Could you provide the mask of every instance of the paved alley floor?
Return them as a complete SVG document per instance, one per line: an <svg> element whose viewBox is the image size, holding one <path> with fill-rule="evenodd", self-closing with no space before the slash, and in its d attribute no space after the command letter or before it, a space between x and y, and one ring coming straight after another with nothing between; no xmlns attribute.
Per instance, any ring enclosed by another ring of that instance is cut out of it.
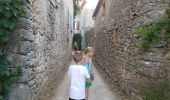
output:
<svg viewBox="0 0 170 100"><path fill-rule="evenodd" d="M113 93L109 88L109 86L107 86L107 84L99 73L94 67L94 71L95 79L93 82L93 85L91 89L90 87L90 93L89 100L120 100L118 96L115 96L117 95ZM68 100L68 88L69 90L68 83L68 79L67 74L66 72L64 78L58 88L58 92L57 90L56 94L52 100Z"/></svg>

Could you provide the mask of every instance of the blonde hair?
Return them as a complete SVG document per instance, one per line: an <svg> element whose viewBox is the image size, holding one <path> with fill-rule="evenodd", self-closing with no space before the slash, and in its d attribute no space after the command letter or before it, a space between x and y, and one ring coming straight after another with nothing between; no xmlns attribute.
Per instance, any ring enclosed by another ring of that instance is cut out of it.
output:
<svg viewBox="0 0 170 100"><path fill-rule="evenodd" d="M80 62L83 58L83 52L81 51L75 51L73 55L73 59L76 63Z"/></svg>
<svg viewBox="0 0 170 100"><path fill-rule="evenodd" d="M94 47L88 47L84 50L84 54L87 54L88 52L92 52L93 48Z"/></svg>

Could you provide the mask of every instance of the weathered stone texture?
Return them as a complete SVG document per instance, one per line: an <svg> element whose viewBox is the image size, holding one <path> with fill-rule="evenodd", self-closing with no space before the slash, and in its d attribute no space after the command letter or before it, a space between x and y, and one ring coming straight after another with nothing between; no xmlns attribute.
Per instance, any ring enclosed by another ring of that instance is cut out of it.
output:
<svg viewBox="0 0 170 100"><path fill-rule="evenodd" d="M139 38L133 32L136 27L140 26L155 20L155 19L163 17L165 15L165 11L168 6L169 0L106 0L105 7L105 16L102 15L103 11L102 7L100 7L95 19L94 34L88 34L92 32L88 32L86 35L87 44L95 48L95 59L97 66L102 68L106 72L108 76L113 82L113 84L117 84L117 86L127 94L132 96L131 100L137 100L138 96L133 95L139 93L136 89L139 85L143 81L148 78L157 79L162 79L167 76L167 72L169 61L165 59L164 54L167 49L164 41L158 45L154 46L147 52L143 56L139 51L139 49L135 46Z"/></svg>
<svg viewBox="0 0 170 100"><path fill-rule="evenodd" d="M72 32L71 34L72 26L72 20L70 20L73 16L73 5L72 0L61 1L59 7L55 7L51 4L50 0L33 0L33 6L25 2L25 7L27 14L26 16L20 19L17 29L13 33L9 42L10 57L9 58L12 67L21 67L23 74L18 84L14 85L14 86L10 95L10 100L49 100L55 89L62 78L63 73L67 67L68 62L70 61L72 37ZM68 25L68 15L70 17Z"/></svg>
<svg viewBox="0 0 170 100"><path fill-rule="evenodd" d="M94 41L95 37L94 36L94 29L92 27L92 29L86 32L85 37L86 47L92 46L93 48L95 46Z"/></svg>

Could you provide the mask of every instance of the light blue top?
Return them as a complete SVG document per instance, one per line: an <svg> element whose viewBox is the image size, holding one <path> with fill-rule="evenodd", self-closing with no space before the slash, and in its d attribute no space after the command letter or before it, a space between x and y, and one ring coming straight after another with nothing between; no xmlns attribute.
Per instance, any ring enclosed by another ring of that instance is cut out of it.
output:
<svg viewBox="0 0 170 100"><path fill-rule="evenodd" d="M90 76L91 76L89 66L88 68L88 63L84 63L83 66L87 69Z"/></svg>

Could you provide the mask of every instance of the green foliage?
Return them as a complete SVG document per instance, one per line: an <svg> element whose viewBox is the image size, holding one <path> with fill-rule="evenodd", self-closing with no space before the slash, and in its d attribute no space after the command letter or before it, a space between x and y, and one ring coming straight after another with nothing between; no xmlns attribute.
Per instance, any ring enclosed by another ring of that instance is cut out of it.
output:
<svg viewBox="0 0 170 100"><path fill-rule="evenodd" d="M6 66L7 58L7 54L1 53L0 56L0 100L3 100L4 97L8 95L8 93L10 90L12 83L19 79L20 75L21 77L21 72L22 72L20 68L8 68L7 64Z"/></svg>
<svg viewBox="0 0 170 100"><path fill-rule="evenodd" d="M139 27L135 30L135 34L136 32L141 38L140 45L140 49L141 47L142 51L146 51L147 50L154 44L156 44L160 42L160 40L165 39L163 40L168 40L166 39L170 38L170 9L168 9L167 12L167 17L163 19L159 20L155 22L150 23L150 24Z"/></svg>
<svg viewBox="0 0 170 100"><path fill-rule="evenodd" d="M78 34L74 34L73 39L73 44L76 42L78 46L78 49L81 50L81 47L82 37L80 33Z"/></svg>
<svg viewBox="0 0 170 100"><path fill-rule="evenodd" d="M77 4L75 4L74 7L74 17L78 15L80 13L81 9L79 5Z"/></svg>
<svg viewBox="0 0 170 100"><path fill-rule="evenodd" d="M0 23L0 44L1 44L8 40L8 37L12 30L15 29L16 25L17 22L20 17L24 15L24 13L21 1L17 0L0 0L0 20L1 18Z"/></svg>
<svg viewBox="0 0 170 100"><path fill-rule="evenodd" d="M3 100L5 96L7 96L13 82L14 82L19 79L19 77L21 74L21 69L19 68L9 68L7 64L8 60L7 59L8 54L4 53L3 48L3 47L8 39L9 37L9 36L16 27L18 20L20 17L25 15L22 4L22 0L0 0L0 100Z"/></svg>
<svg viewBox="0 0 170 100"><path fill-rule="evenodd" d="M166 13L169 19L170 17L170 8L168 8L166 12Z"/></svg>
<svg viewBox="0 0 170 100"><path fill-rule="evenodd" d="M4 96L8 96L7 95L10 89L13 82L19 79L19 77L21 74L21 69L19 68L15 68L11 69L7 67L9 66L6 65L7 58L7 54L3 53L0 53L0 100L3 100Z"/></svg>
<svg viewBox="0 0 170 100"><path fill-rule="evenodd" d="M0 65L0 83L1 81L0 86L0 95L2 96L6 96L8 93L10 89L13 82L19 79L19 77L21 74L21 69L20 68L14 69L10 69L3 65Z"/></svg>
<svg viewBox="0 0 170 100"><path fill-rule="evenodd" d="M144 86L144 85L140 88L140 92L141 92L143 96L143 100L170 100L170 83L166 80L159 82L151 81L150 80L148 84Z"/></svg>

